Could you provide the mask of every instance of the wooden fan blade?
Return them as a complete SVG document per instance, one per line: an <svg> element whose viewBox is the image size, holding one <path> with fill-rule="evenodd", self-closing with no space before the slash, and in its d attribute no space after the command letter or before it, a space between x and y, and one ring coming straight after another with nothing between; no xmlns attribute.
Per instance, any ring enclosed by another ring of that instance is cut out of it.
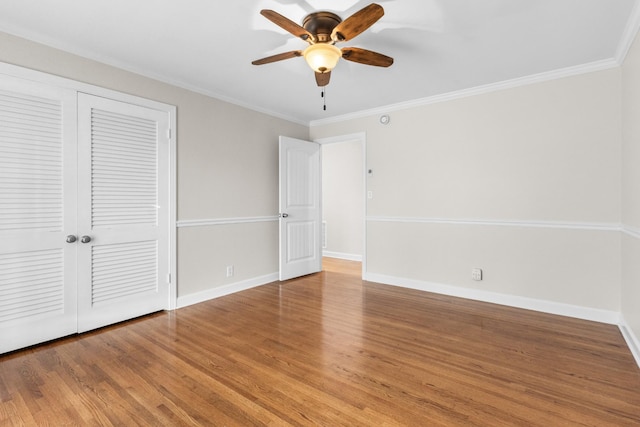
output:
<svg viewBox="0 0 640 427"><path fill-rule="evenodd" d="M346 47L341 49L342 51L342 57L347 60L373 66L388 67L393 64L394 60L390 57L379 53L364 49L355 47Z"/></svg>
<svg viewBox="0 0 640 427"><path fill-rule="evenodd" d="M332 32L331 37L334 42L346 41L355 37L364 31L372 25L384 15L384 9L379 4L372 3L349 17L337 25Z"/></svg>
<svg viewBox="0 0 640 427"><path fill-rule="evenodd" d="M278 61L302 56L302 51L289 51L291 52L286 52L267 57L260 59L252 61L252 65L261 65Z"/></svg>
<svg viewBox="0 0 640 427"><path fill-rule="evenodd" d="M321 87L327 86L329 83L331 74L331 70L327 72L323 73L316 72L315 75L316 81L318 86Z"/></svg>
<svg viewBox="0 0 640 427"><path fill-rule="evenodd" d="M260 13L265 17L274 23L279 26L293 35L302 39L309 42L315 42L315 37L303 27L280 14L272 10L267 9L263 9Z"/></svg>

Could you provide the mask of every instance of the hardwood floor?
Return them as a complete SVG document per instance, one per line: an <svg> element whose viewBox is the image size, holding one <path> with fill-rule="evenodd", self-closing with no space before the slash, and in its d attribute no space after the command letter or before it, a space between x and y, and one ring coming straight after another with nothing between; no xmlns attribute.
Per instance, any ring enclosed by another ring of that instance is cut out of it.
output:
<svg viewBox="0 0 640 427"><path fill-rule="evenodd" d="M360 263L327 259L322 273L282 283L275 283L167 313L160 313L36 347L0 356L0 426L131 425L192 426L316 425L329 426L613 426L640 425L640 372L616 327L360 281Z"/></svg>

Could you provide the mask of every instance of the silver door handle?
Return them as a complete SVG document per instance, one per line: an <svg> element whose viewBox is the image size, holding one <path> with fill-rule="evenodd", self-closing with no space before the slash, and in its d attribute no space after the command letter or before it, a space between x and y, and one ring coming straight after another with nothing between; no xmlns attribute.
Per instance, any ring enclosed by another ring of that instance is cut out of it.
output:
<svg viewBox="0 0 640 427"><path fill-rule="evenodd" d="M281 216L279 217L286 218L289 216L287 213L283 213L279 215Z"/></svg>
<svg viewBox="0 0 640 427"><path fill-rule="evenodd" d="M66 242L68 243L72 243L76 242L77 238L75 235L67 235L66 238Z"/></svg>
<svg viewBox="0 0 640 427"><path fill-rule="evenodd" d="M84 243L88 243L92 241L90 240L92 240L90 236L86 235L85 235L81 237L81 242Z"/></svg>

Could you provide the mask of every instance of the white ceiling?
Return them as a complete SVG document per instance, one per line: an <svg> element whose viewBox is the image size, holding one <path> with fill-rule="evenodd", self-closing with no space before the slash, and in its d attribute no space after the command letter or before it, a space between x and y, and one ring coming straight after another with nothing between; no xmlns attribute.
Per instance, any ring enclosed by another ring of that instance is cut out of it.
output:
<svg viewBox="0 0 640 427"><path fill-rule="evenodd" d="M242 0L225 2L209 0L0 0L0 30L281 117L304 123L400 104L485 85L587 64L618 61L637 20L636 0L377 0L385 8L385 15L365 33L339 46L358 46L394 57L395 63L389 68L372 67L342 60L333 72L326 96L327 110L322 109L323 102L312 72L301 57L255 67L252 60L284 51L303 49L306 45L260 15L260 9L272 9L298 23L309 13L316 10L332 10L344 19L372 2L352 0Z"/></svg>

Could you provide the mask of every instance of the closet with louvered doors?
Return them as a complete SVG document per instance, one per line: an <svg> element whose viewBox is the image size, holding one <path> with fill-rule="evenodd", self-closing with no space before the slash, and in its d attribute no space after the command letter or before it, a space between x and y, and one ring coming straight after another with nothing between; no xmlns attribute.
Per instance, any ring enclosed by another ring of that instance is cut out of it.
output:
<svg viewBox="0 0 640 427"><path fill-rule="evenodd" d="M137 105L80 93L78 97L78 248L78 331L82 332L167 308L169 295L169 208L169 115L165 112Z"/></svg>
<svg viewBox="0 0 640 427"><path fill-rule="evenodd" d="M71 334L86 331L169 307L170 240L169 236L170 189L169 142L170 111L82 93L74 90L0 74L0 354Z"/></svg>
<svg viewBox="0 0 640 427"><path fill-rule="evenodd" d="M66 243L67 234L76 232L76 136L75 92L10 77L1 77L0 82L0 353L12 350L73 333L77 330L77 245Z"/></svg>

